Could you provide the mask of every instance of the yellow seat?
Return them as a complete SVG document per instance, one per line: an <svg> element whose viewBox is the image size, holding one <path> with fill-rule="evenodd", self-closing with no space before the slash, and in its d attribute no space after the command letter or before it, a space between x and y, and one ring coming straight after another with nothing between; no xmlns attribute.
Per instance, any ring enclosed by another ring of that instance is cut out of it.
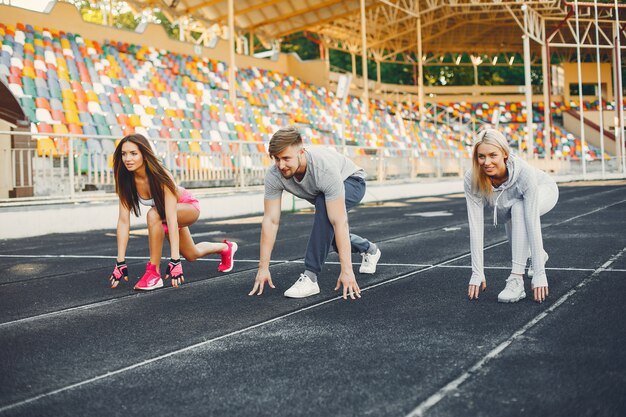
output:
<svg viewBox="0 0 626 417"><path fill-rule="evenodd" d="M142 126L141 120L139 115L135 114L130 114L129 117L130 125L134 127L137 127Z"/></svg>
<svg viewBox="0 0 626 417"><path fill-rule="evenodd" d="M146 114L154 116L155 114L156 116L156 109L153 107L145 107L144 109L146 113Z"/></svg>
<svg viewBox="0 0 626 417"><path fill-rule="evenodd" d="M67 119L68 124L75 124L81 126L82 124L79 117L77 112L74 110L67 110L65 113L66 121Z"/></svg>
<svg viewBox="0 0 626 417"><path fill-rule="evenodd" d="M199 142L190 142L189 145L190 152L194 153L198 153L202 152L202 150Z"/></svg>
<svg viewBox="0 0 626 417"><path fill-rule="evenodd" d="M65 111L71 111L78 112L77 106L76 105L74 101L68 99L64 99L63 102L63 107Z"/></svg>
<svg viewBox="0 0 626 417"><path fill-rule="evenodd" d="M33 55L34 55L35 50L33 44L26 42L23 47L24 51ZM43 47L43 42L41 46Z"/></svg>
<svg viewBox="0 0 626 417"><path fill-rule="evenodd" d="M189 156L187 160L187 168L190 169L196 169L194 170L200 169L201 164L200 163L200 159L196 156Z"/></svg>
<svg viewBox="0 0 626 417"><path fill-rule="evenodd" d="M87 91L86 95L87 97L87 101L91 101L93 102L100 103L98 96L94 91Z"/></svg>
<svg viewBox="0 0 626 417"><path fill-rule="evenodd" d="M68 134L69 132L67 126L64 124L55 124L51 127L53 127L53 132L57 134Z"/></svg>
<svg viewBox="0 0 626 417"><path fill-rule="evenodd" d="M35 79L36 75L35 72L34 67L26 66L25 65L22 71L23 76L28 77L32 79Z"/></svg>
<svg viewBox="0 0 626 417"><path fill-rule="evenodd" d="M37 146L38 156L58 156L58 152L55 145L54 141L48 137L43 138L37 138Z"/></svg>
<svg viewBox="0 0 626 417"><path fill-rule="evenodd" d="M62 98L65 99L70 100L74 102L76 101L76 97L73 91L69 89L63 89L61 92Z"/></svg>

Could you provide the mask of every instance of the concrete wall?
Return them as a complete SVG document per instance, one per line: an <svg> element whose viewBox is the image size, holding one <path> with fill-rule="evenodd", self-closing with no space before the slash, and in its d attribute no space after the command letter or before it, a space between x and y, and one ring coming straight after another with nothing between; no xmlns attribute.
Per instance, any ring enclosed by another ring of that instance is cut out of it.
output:
<svg viewBox="0 0 626 417"><path fill-rule="evenodd" d="M564 71L564 89L563 94L565 102L572 100L578 100L578 95L574 96L570 96L570 84L578 84L578 63L565 63L561 65ZM606 85L603 89L602 95L605 100L612 101L614 96L613 91L613 80L611 64L607 63L600 63L600 77L601 83ZM596 63L581 63L582 79L582 84L593 84L597 85L598 80ZM595 100L598 96L584 96L584 100Z"/></svg>
<svg viewBox="0 0 626 417"><path fill-rule="evenodd" d="M563 113L563 123L565 128L577 137L581 137L580 121L580 117L575 117L567 113ZM592 127L585 124L584 127L586 142L594 146L599 149L601 149L601 138L600 131L595 129ZM615 112L610 112L606 111L603 112L604 130L610 132L611 134L615 134ZM612 139L605 136L604 139L604 148L606 153L612 156L618 155L619 149L619 145ZM599 126L599 121L600 119L598 111L584 111L584 118L591 121Z"/></svg>

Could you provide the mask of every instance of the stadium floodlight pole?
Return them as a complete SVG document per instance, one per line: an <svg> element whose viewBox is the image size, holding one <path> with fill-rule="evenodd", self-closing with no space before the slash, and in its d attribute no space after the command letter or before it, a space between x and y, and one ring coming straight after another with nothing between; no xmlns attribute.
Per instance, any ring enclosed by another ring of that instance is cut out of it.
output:
<svg viewBox="0 0 626 417"><path fill-rule="evenodd" d="M422 56L423 52L422 37L421 18L419 6L420 2L417 0L416 5L417 11L416 9L417 41L417 48L418 82L418 99L420 119L420 126L423 127L425 119L424 87L423 78L423 61Z"/></svg>
<svg viewBox="0 0 626 417"><path fill-rule="evenodd" d="M624 145L625 143L624 132L623 113L624 107L623 103L622 82L621 55L620 26L618 4L617 0L614 1L615 11L615 16L616 24L615 22L616 42L616 63L617 87L616 108L618 119L616 125L616 129L619 133L619 137L616 136L616 141L619 145L621 160L622 173L626 175L626 162Z"/></svg>
<svg viewBox="0 0 626 417"><path fill-rule="evenodd" d="M525 95L526 117L527 120L526 125L526 140L528 157L529 159L533 157L534 150L533 141L533 128L532 91L531 79L530 50L530 38L528 24L528 8L526 4L521 6L524 16L524 28L523 43L524 63L525 85Z"/></svg>
<svg viewBox="0 0 626 417"><path fill-rule="evenodd" d="M580 126L581 148L582 169L583 179L586 179L586 155L585 150L586 144L585 137L584 114L584 107L582 87L582 68L581 63L580 34L578 6L578 0L574 1L576 25L576 39L577 59L578 77L579 99L579 116Z"/></svg>
<svg viewBox="0 0 626 417"><path fill-rule="evenodd" d="M74 152L74 138L69 138L68 143L69 147L68 152L68 168L69 176L70 200L74 200L75 196L75 175L74 171L75 169L74 157L75 159Z"/></svg>
<svg viewBox="0 0 626 417"><path fill-rule="evenodd" d="M360 3L361 29L362 60L362 69L363 91L362 100L363 98L363 106L365 110L366 118L369 114L369 86L368 79L367 56L367 48L366 27L366 23L365 0L361 0Z"/></svg>
<svg viewBox="0 0 626 417"><path fill-rule="evenodd" d="M234 16L234 0L228 0L228 16L229 38L229 97L234 109L238 108L237 107L237 102L235 84L236 83L235 76L235 39Z"/></svg>
<svg viewBox="0 0 626 417"><path fill-rule="evenodd" d="M551 110L550 89L551 88L550 81L550 61L548 55L549 53L548 38L546 30L546 19L542 17L543 37L543 44L541 45L542 61L543 86L544 114L544 138L543 136L545 158L552 160L553 151L552 146L552 138L550 114Z"/></svg>
<svg viewBox="0 0 626 417"><path fill-rule="evenodd" d="M600 133L601 161L601 178L604 179L605 178L604 143L604 134L603 111L603 107L601 83L601 73L599 39L598 17L598 13L597 0L594 0L595 27L596 45L597 74L598 80L598 88L599 118Z"/></svg>

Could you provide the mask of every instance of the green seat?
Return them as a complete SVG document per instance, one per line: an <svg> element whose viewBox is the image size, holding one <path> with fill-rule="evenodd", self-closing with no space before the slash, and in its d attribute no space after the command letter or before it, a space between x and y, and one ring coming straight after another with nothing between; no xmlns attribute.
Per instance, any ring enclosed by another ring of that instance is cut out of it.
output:
<svg viewBox="0 0 626 417"><path fill-rule="evenodd" d="M189 152L190 150L189 145L187 140L180 140L178 146L180 152ZM182 132L181 135L184 135Z"/></svg>
<svg viewBox="0 0 626 417"><path fill-rule="evenodd" d="M109 127L105 124L96 124L96 130L97 128L98 135L111 136L111 131Z"/></svg>
<svg viewBox="0 0 626 417"><path fill-rule="evenodd" d="M107 125L106 119L105 119L104 115L96 113L95 112L92 116L93 119L95 124L98 125Z"/></svg>

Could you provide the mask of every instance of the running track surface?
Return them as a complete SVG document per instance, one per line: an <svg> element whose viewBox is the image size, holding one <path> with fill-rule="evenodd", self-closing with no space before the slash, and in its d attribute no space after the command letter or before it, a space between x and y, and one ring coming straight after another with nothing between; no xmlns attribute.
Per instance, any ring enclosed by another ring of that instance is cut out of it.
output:
<svg viewBox="0 0 626 417"><path fill-rule="evenodd" d="M219 275L217 256L184 265L187 282L180 290L169 287L143 294L131 290L147 261L147 239L142 230L135 230L129 243L128 258L131 280L112 291L107 283L116 252L113 224L111 230L0 241L0 416L408 416L518 416L626 416L626 302L626 184L622 181L561 185L559 204L542 218L550 291L549 299L541 305L530 300L530 281L525 279L528 297L515 305L496 302L510 268L510 253L503 226L486 226L487 289L476 302L466 300L470 261L464 196L457 195L408 199L357 207L350 215L351 230L378 243L383 253L376 275L356 275L363 292L361 301L344 301L333 291L339 268L334 252L320 278L321 294L300 301L281 296L303 269L302 260L312 219L311 211L283 213L271 269L276 289L266 289L264 296L249 296L258 263L260 226L258 217L199 223L191 227L197 241L231 239L240 243L234 271ZM361 259L353 257L355 272Z"/></svg>

